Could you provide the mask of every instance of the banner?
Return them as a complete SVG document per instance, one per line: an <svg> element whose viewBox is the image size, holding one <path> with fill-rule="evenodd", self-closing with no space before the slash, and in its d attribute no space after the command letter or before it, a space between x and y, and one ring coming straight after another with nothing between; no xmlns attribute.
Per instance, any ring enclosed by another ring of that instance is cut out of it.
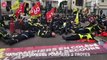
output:
<svg viewBox="0 0 107 60"><path fill-rule="evenodd" d="M39 46L31 47L17 48L5 48L7 49L3 48L5 49L0 49L0 59L3 60L32 60L41 59L41 58L45 60L46 57L46 59L49 58L62 57L77 56L91 56L92 54L96 54L107 53L107 50L105 49L106 47L107 49L107 46L105 46L105 48L104 47L99 45L95 43L93 44L74 44L62 45L48 46Z"/></svg>
<svg viewBox="0 0 107 60"><path fill-rule="evenodd" d="M15 0L17 1L11 6L12 10L14 10L18 9L20 4L19 0Z"/></svg>

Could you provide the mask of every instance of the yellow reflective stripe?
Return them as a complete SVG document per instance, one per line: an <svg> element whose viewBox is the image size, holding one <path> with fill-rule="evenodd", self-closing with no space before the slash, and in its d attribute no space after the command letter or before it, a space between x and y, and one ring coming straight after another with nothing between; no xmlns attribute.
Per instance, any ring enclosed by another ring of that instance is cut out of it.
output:
<svg viewBox="0 0 107 60"><path fill-rule="evenodd" d="M0 32L0 33L2 36L4 35Z"/></svg>
<svg viewBox="0 0 107 60"><path fill-rule="evenodd" d="M3 23L2 26L4 26Z"/></svg>
<svg viewBox="0 0 107 60"><path fill-rule="evenodd" d="M32 23L28 23L31 25L32 25Z"/></svg>
<svg viewBox="0 0 107 60"><path fill-rule="evenodd" d="M98 26L98 27L100 30L102 29Z"/></svg>
<svg viewBox="0 0 107 60"><path fill-rule="evenodd" d="M63 27L67 26L66 25L66 22L64 22Z"/></svg>
<svg viewBox="0 0 107 60"><path fill-rule="evenodd" d="M93 27L89 27L87 28L91 33L92 28Z"/></svg>
<svg viewBox="0 0 107 60"><path fill-rule="evenodd" d="M1 26L5 26L1 23L0 24Z"/></svg>
<svg viewBox="0 0 107 60"><path fill-rule="evenodd" d="M44 33L40 34L43 35L44 35Z"/></svg>
<svg viewBox="0 0 107 60"><path fill-rule="evenodd" d="M91 34L87 34L87 38L88 40L91 39L92 39L92 38Z"/></svg>
<svg viewBox="0 0 107 60"><path fill-rule="evenodd" d="M42 25L40 24L40 26L44 26Z"/></svg>
<svg viewBox="0 0 107 60"><path fill-rule="evenodd" d="M27 8L27 12L29 9L30 8Z"/></svg>
<svg viewBox="0 0 107 60"><path fill-rule="evenodd" d="M39 36L40 34L40 30L39 30L37 35Z"/></svg>
<svg viewBox="0 0 107 60"><path fill-rule="evenodd" d="M34 24L34 26L37 26L37 24Z"/></svg>
<svg viewBox="0 0 107 60"><path fill-rule="evenodd" d="M79 34L81 40L83 37L83 35Z"/></svg>
<svg viewBox="0 0 107 60"><path fill-rule="evenodd" d="M38 25L39 25L39 23L35 23Z"/></svg>

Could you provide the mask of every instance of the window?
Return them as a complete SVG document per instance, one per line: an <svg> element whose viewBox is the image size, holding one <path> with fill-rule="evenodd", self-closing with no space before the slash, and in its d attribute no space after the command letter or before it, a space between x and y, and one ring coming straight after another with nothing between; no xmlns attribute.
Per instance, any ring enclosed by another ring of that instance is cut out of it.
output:
<svg viewBox="0 0 107 60"><path fill-rule="evenodd" d="M11 7L11 1L7 1L6 11L10 11Z"/></svg>
<svg viewBox="0 0 107 60"><path fill-rule="evenodd" d="M11 1L7 1L7 6L11 6Z"/></svg>
<svg viewBox="0 0 107 60"><path fill-rule="evenodd" d="M23 2L23 0L19 0L19 2Z"/></svg>
<svg viewBox="0 0 107 60"><path fill-rule="evenodd" d="M104 0L101 1L104 2Z"/></svg>
<svg viewBox="0 0 107 60"><path fill-rule="evenodd" d="M79 6L83 6L83 0L76 0L76 5Z"/></svg>
<svg viewBox="0 0 107 60"><path fill-rule="evenodd" d="M38 1L40 0L35 0Z"/></svg>

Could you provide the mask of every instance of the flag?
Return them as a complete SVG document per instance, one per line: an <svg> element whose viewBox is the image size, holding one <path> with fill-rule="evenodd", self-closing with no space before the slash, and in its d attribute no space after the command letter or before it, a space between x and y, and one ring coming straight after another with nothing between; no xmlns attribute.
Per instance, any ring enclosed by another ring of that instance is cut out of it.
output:
<svg viewBox="0 0 107 60"><path fill-rule="evenodd" d="M75 22L77 24L79 24L79 15L78 11L76 15Z"/></svg>
<svg viewBox="0 0 107 60"><path fill-rule="evenodd" d="M51 11L52 17L54 15L55 9L56 8L52 8Z"/></svg>
<svg viewBox="0 0 107 60"><path fill-rule="evenodd" d="M51 10L50 12L49 10L46 14L47 23L52 17Z"/></svg>
<svg viewBox="0 0 107 60"><path fill-rule="evenodd" d="M31 9L30 12L31 17L32 16L37 16L35 17L41 16L41 13L40 6L37 2Z"/></svg>
<svg viewBox="0 0 107 60"><path fill-rule="evenodd" d="M15 13L16 17L17 17L21 14L19 13L24 13L24 11L25 3L21 3L19 8L17 9Z"/></svg>
<svg viewBox="0 0 107 60"><path fill-rule="evenodd" d="M52 8L51 10L46 13L46 16L47 22L51 20L54 14L55 10L55 8Z"/></svg>
<svg viewBox="0 0 107 60"><path fill-rule="evenodd" d="M11 6L12 10L14 10L18 9L20 4L19 0L15 0L17 1Z"/></svg>
<svg viewBox="0 0 107 60"><path fill-rule="evenodd" d="M40 8L41 4L40 2L36 2L36 3Z"/></svg>

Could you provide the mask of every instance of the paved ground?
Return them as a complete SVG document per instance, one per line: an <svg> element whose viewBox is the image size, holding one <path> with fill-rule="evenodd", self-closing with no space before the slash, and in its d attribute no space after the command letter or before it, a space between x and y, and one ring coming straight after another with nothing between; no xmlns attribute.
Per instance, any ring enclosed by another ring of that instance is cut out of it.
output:
<svg viewBox="0 0 107 60"><path fill-rule="evenodd" d="M2 42L0 42L0 48L9 48L20 47L24 47L37 46L43 46L56 45L70 44L77 44L80 42L67 42L62 39L61 36L57 36L56 38L43 38L37 37L26 40L16 44L12 46L9 46L5 44ZM93 55L89 57L63 57L48 59L39 59L42 60L107 60L107 54L100 54L98 55Z"/></svg>
<svg viewBox="0 0 107 60"><path fill-rule="evenodd" d="M28 47L33 46L46 46L53 45L57 45L61 44L59 45L63 44L61 45L66 44L71 44L80 43L78 42L67 42L64 40L63 40L61 36L57 36L56 38L45 38L37 37L33 38L23 41L11 46L7 45L2 42L0 42L0 48L6 48L10 47L8 48L19 47L27 47L30 46Z"/></svg>

